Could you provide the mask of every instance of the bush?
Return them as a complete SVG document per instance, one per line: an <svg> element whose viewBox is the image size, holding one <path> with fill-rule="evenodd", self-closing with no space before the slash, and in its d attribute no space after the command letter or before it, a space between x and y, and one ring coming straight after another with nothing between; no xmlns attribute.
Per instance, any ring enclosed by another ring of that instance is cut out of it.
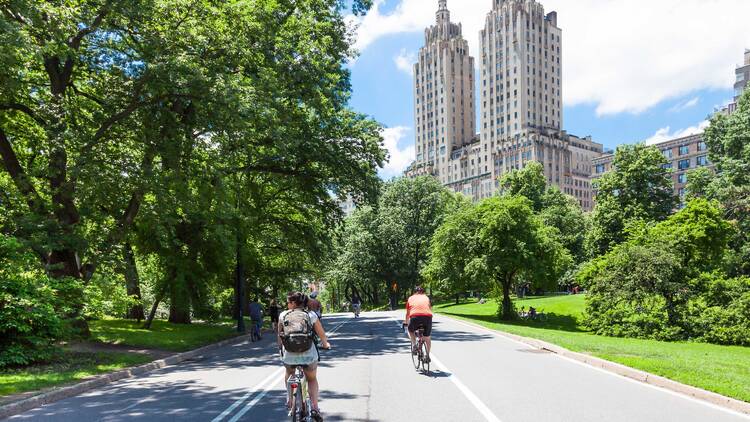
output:
<svg viewBox="0 0 750 422"><path fill-rule="evenodd" d="M0 235L0 368L25 365L36 362L48 360L55 351L54 343L65 335L64 322L59 316L68 297L67 293L73 283L67 280L55 280L48 278L38 265L34 257L23 252L23 247L16 239Z"/></svg>
<svg viewBox="0 0 750 422"><path fill-rule="evenodd" d="M750 346L750 278L727 278L717 272L713 274L704 274L696 280L696 284L704 288L705 293L690 303L689 311L690 325L693 329L692 336L706 342L721 344Z"/></svg>
<svg viewBox="0 0 750 422"><path fill-rule="evenodd" d="M104 276L108 272L104 272L95 274L91 281L87 284L84 291L85 301L84 316L88 319L102 319L106 317L122 318L126 315L129 308L139 302L136 298L128 296L123 276Z"/></svg>

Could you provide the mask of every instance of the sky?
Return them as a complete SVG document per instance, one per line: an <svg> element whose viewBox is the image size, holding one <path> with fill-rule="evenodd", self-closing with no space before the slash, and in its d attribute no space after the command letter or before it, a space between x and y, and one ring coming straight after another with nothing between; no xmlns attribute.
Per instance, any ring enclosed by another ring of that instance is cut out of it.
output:
<svg viewBox="0 0 750 422"><path fill-rule="evenodd" d="M610 150L623 143L647 142L652 143L698 132L707 125L706 120L714 110L733 99L734 69L742 63L745 48L750 48L750 32L747 22L750 15L750 0L541 0L546 12L558 11L558 26L562 27L563 91L563 127L570 133L580 136L590 135ZM424 45L424 28L434 23L439 0L376 0L373 9L364 17L348 16L348 22L355 36L359 56L348 65L352 73L353 94L350 104L355 110L370 115L386 127L383 133L391 160L379 174L385 179L400 175L414 158L414 119L411 69L419 49ZM448 0L452 21L461 23L479 74L478 37L493 0Z"/></svg>

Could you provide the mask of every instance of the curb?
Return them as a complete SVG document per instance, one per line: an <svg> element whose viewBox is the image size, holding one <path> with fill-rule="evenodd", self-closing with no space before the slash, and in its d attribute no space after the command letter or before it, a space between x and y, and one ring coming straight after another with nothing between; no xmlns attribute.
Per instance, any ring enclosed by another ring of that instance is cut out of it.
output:
<svg viewBox="0 0 750 422"><path fill-rule="evenodd" d="M234 337L190 351L177 354L142 365L92 377L91 379L69 386L59 388L12 403L0 406L0 420L8 418L48 404L76 396L88 391L104 386L113 382L140 375L194 358L205 353L231 344L238 343L250 339L250 334Z"/></svg>
<svg viewBox="0 0 750 422"><path fill-rule="evenodd" d="M582 353L573 352L560 346L536 339L521 336L501 331L493 330L478 324L449 316L444 314L438 314L444 317L479 328L505 338L542 350L621 376L670 391L682 395L706 402L719 407L750 416L750 403L745 402L702 389L677 382L673 380Z"/></svg>

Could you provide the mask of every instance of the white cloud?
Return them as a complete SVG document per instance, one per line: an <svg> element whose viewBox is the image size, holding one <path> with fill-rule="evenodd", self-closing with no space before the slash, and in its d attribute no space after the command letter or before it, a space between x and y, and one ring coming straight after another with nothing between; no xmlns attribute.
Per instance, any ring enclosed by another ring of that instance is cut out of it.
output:
<svg viewBox="0 0 750 422"><path fill-rule="evenodd" d="M394 62L397 68L405 73L409 75L413 75L414 64L417 60L417 57L415 53L407 53L406 49L401 49L400 53L394 58Z"/></svg>
<svg viewBox="0 0 750 422"><path fill-rule="evenodd" d="M710 122L706 120L699 123L698 125L689 127L672 133L670 132L671 128L669 126L660 129L651 137L645 140L646 145L654 145L663 142L696 134L701 133L709 126Z"/></svg>
<svg viewBox="0 0 750 422"><path fill-rule="evenodd" d="M745 17L750 15L750 0L541 0L547 12L558 10L558 23L563 30L563 94L566 105L595 104L598 114L640 113L666 100L677 98L702 89L731 89L734 68L741 60L744 48L750 46L750 36ZM437 0L401 0L391 13L380 12L385 0L377 0L375 6L365 17L349 19L358 26L356 47L362 51L382 37L405 33L420 33L435 20ZM491 5L491 0L448 0L453 21L462 23L464 37L469 41L471 54L478 58L478 36Z"/></svg>
<svg viewBox="0 0 750 422"><path fill-rule="evenodd" d="M700 100L698 96L687 101L677 104L668 110L671 112L676 113L677 113L688 109L694 107L698 104Z"/></svg>
<svg viewBox="0 0 750 422"><path fill-rule="evenodd" d="M403 149L399 147L399 143L412 129L401 126L397 127L387 128L382 131L382 135L384 139L384 145L388 151L389 157L388 163L384 167L380 174L385 178L390 178L396 176L400 176L403 172L415 159L415 148L412 141L408 144L411 144Z"/></svg>

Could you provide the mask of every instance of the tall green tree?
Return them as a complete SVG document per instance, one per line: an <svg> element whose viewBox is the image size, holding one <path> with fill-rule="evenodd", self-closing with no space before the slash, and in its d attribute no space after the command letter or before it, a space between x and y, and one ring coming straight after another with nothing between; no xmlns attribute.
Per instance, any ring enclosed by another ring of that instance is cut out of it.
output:
<svg viewBox="0 0 750 422"><path fill-rule="evenodd" d="M430 272L434 272L440 277L455 277L455 273L464 273L462 277L453 278L460 282L468 279L495 286L502 296L499 313L504 320L516 319L511 298L511 292L516 282L521 280L539 285L554 283L571 261L570 256L553 234L556 229L543 226L541 220L533 213L531 201L521 196L506 195L502 197L488 198L477 205L463 209L450 218L438 232L433 247L433 256L436 262L429 265ZM458 261L452 253L459 253L467 259ZM457 228L468 230L459 235Z"/></svg>
<svg viewBox="0 0 750 422"><path fill-rule="evenodd" d="M731 115L716 114L712 117L710 126L704 131L704 138L709 148L710 159L716 168L717 176L706 190L708 196L721 201L728 219L737 221L740 229L732 244L731 264L734 275L750 275L750 91L746 91L739 100L737 110Z"/></svg>
<svg viewBox="0 0 750 422"><path fill-rule="evenodd" d="M586 248L590 257L602 255L618 244L626 241L629 226L639 221L652 222L662 221L668 217L677 205L673 192L673 184L667 160L657 148L640 144L619 146L616 152L612 170L601 177L596 183L597 197L597 204L592 216L592 226L586 241Z"/></svg>
<svg viewBox="0 0 750 422"><path fill-rule="evenodd" d="M320 207L323 220L335 219L336 207L329 193L371 196L377 169L384 159L378 124L346 108L350 92L349 73L342 65L353 56L340 0L228 2L91 0L62 4L28 0L3 3L0 57L0 155L4 170L14 187L13 199L7 202L18 219L13 230L30 247L53 276L88 280L101 262L122 259L121 249L144 211L154 238L134 249L158 253L165 272L164 287L175 321L187 322L206 291L202 282L226 272L226 252L241 250L251 237L244 237L239 223L256 221L244 210L268 211L232 200L253 189L236 189L229 177L238 174L246 176L239 185L272 183L294 191L292 208ZM370 2L354 2L355 12L364 12Z"/></svg>

